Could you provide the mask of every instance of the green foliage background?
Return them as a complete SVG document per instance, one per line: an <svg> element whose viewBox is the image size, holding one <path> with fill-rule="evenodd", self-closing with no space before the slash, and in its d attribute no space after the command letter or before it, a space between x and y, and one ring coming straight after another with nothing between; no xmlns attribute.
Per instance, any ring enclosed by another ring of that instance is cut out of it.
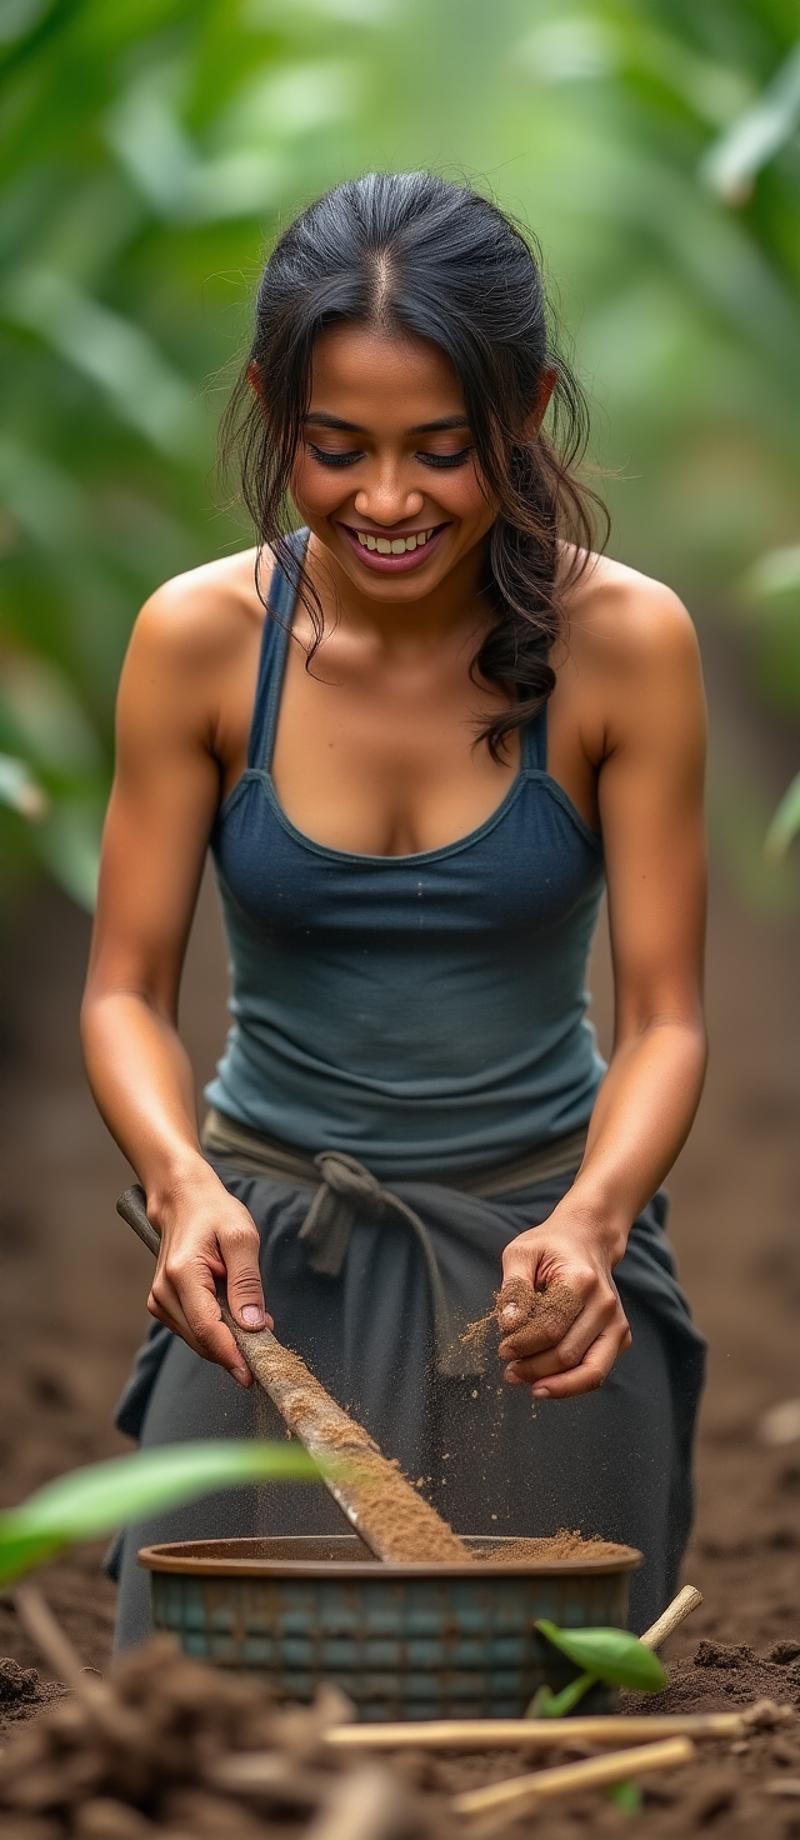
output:
<svg viewBox="0 0 800 1840"><path fill-rule="evenodd" d="M341 178L372 168L430 167L488 192L532 225L546 253L550 295L593 409L593 458L615 475L599 483L615 519L609 552L671 583L701 622L733 623L747 651L753 695L782 717L800 705L797 362L800 249L797 226L800 49L794 8L780 0L584 0L290 0L7 0L0 19L0 328L4 405L0 438L2 685L0 692L0 844L4 892L11 895L44 869L87 908L93 903L100 828L111 776L114 690L131 623L141 602L165 577L255 539L239 508L226 503L214 477L216 424L247 345L255 285L276 233L304 204ZM759 899L780 910L796 891L791 799L762 851L774 796L751 782L712 789L712 819Z"/></svg>

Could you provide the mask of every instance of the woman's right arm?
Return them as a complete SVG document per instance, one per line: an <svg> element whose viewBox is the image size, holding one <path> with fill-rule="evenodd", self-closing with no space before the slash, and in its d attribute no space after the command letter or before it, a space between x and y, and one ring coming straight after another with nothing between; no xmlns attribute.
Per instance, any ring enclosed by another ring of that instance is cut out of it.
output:
<svg viewBox="0 0 800 1840"><path fill-rule="evenodd" d="M81 1042L89 1084L102 1117L145 1189L148 1214L161 1233L161 1247L147 1308L206 1358L222 1363L244 1387L252 1383L232 1336L221 1320L215 1281L225 1277L230 1309L246 1329L273 1325L265 1310L259 1268L259 1234L249 1212L229 1193L201 1152L192 1067L178 1033L178 999L183 964L219 792L219 768L213 752L215 667L219 676L220 614L207 590L177 577L155 591L137 615L121 673L116 706L115 774L104 825L96 911L81 1011Z"/></svg>

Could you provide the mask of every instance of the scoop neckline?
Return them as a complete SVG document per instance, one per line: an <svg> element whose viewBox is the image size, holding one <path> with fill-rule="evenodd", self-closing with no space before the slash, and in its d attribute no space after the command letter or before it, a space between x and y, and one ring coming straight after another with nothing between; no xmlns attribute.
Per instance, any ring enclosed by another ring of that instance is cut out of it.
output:
<svg viewBox="0 0 800 1840"><path fill-rule="evenodd" d="M398 854L372 853L343 850L316 840L294 823L280 801L272 770L277 728L290 644L293 634L298 596L295 588L287 622L279 622L282 641L271 687L268 744L260 772L275 812L285 829L305 847L331 858L356 863L410 865L446 856L476 841L499 821L532 770L529 758L529 731L534 723L525 724L520 734L520 754L518 768L499 805L477 826L449 843L430 850ZM294 536L303 540L294 548L299 564L298 584L303 572L311 532L309 526L300 526ZM276 569L282 582L287 579L276 558ZM538 721L543 711L533 721Z"/></svg>
<svg viewBox="0 0 800 1840"><path fill-rule="evenodd" d="M500 822L526 783L540 781L561 806L590 847L602 858L604 854L603 834L590 826L559 781L546 768L531 763L530 749L536 724L542 720L547 734L547 702L533 719L522 727L520 738L520 758L517 771L499 804L480 824L446 844L424 851L398 854L370 853L344 850L317 840L297 826L282 806L272 772L277 725L298 596L295 587L288 619L275 622L283 642L270 688L270 708L268 714L268 746L261 764L247 767L219 809L218 818L224 819L242 787L254 778L262 784L281 827L306 850L332 860L354 864L412 866L448 857L478 841ZM276 568L270 584L262 645L266 644L269 619L281 588L284 592L288 579L276 556ZM300 565L302 575L311 527L301 525L287 537ZM303 538L298 553L296 539Z"/></svg>

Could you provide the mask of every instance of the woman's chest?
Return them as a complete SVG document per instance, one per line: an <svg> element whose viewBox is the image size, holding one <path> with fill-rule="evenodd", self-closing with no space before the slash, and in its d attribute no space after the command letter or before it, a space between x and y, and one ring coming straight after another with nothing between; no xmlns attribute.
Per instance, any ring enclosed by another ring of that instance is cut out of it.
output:
<svg viewBox="0 0 800 1840"><path fill-rule="evenodd" d="M522 762L522 730L512 729L499 761L494 761L484 741L471 745L485 723L510 708L509 700L497 687L472 683L468 675L469 655L432 673L430 664L354 671L345 660L338 666L328 645L321 646L306 672L304 645L288 642L282 672L272 686L271 782L275 798L289 822L301 833L329 850L393 858L444 848L483 825L505 802L517 780ZM591 830L598 828L595 778L578 732L579 713L569 687L558 682L547 707L548 768ZM229 797L246 767L258 659L247 657L226 687L222 725L223 799ZM265 770L270 764L265 758L250 763Z"/></svg>

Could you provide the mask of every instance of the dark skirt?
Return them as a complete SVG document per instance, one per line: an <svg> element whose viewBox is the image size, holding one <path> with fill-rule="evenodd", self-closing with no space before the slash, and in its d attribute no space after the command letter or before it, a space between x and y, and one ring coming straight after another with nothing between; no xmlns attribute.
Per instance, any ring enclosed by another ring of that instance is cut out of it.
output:
<svg viewBox="0 0 800 1840"><path fill-rule="evenodd" d="M634 1223L626 1252L613 1274L632 1330L632 1347L619 1358L602 1388L571 1400L534 1402L528 1389L504 1385L492 1344L482 1372L447 1374L440 1369L427 1267L420 1239L399 1219L356 1213L342 1269L334 1277L312 1269L299 1231L309 1207L309 1189L293 1180L247 1174L206 1150L205 1154L227 1189L246 1206L260 1231L263 1286L278 1337L301 1355L339 1404L365 1425L387 1455L395 1458L459 1533L546 1537L565 1527L636 1546L646 1559L631 1583L630 1628L641 1633L673 1597L692 1520L694 1434L705 1369L706 1343L692 1321L665 1231L670 1197L660 1188ZM164 1326L153 1320L115 1415L115 1424L146 1448L211 1437L285 1436L284 1425L259 1389L242 1391L223 1368L201 1358ZM278 1482L223 1491L127 1528L110 1549L105 1568L119 1582L115 1650L143 1642L151 1632L149 1577L136 1563L137 1548L155 1541L346 1531L346 1524L323 1485ZM574 1181L575 1170L488 1200L433 1182L396 1182L392 1190L418 1212L428 1231L454 1321L463 1324L487 1312L500 1279L502 1249L517 1233L544 1221Z"/></svg>

